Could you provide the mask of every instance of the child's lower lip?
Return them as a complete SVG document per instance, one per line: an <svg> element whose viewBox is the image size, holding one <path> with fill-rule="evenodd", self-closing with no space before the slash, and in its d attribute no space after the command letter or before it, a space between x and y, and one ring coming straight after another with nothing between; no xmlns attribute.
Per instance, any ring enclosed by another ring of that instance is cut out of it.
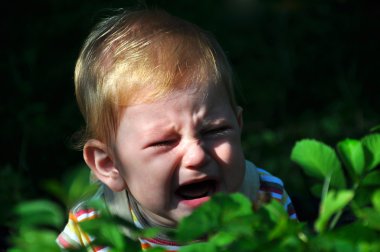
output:
<svg viewBox="0 0 380 252"><path fill-rule="evenodd" d="M192 208L196 208L200 206L202 204L208 201L211 197L210 196L206 196L204 197L193 199L184 199L180 200L180 202L188 207Z"/></svg>

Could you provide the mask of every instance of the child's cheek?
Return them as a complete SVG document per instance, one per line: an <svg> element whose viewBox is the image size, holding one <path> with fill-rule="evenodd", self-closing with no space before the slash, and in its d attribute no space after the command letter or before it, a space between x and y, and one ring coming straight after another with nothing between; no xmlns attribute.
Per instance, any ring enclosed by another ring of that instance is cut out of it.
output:
<svg viewBox="0 0 380 252"><path fill-rule="evenodd" d="M214 159L219 160L225 165L223 166L228 166L233 165L234 159L233 151L232 146L229 142L225 142L220 144L214 148L214 152L215 156Z"/></svg>
<svg viewBox="0 0 380 252"><path fill-rule="evenodd" d="M214 145L215 152L218 153L219 156L223 157L227 157L235 155L241 150L241 143L240 139L237 135L233 134L233 135L227 137Z"/></svg>

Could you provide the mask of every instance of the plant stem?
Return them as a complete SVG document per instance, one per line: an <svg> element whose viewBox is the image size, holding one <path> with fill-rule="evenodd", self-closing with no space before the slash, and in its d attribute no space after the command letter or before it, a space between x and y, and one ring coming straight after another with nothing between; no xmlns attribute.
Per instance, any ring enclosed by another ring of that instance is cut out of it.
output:
<svg viewBox="0 0 380 252"><path fill-rule="evenodd" d="M343 212L343 210L340 210L334 217L329 226L329 230L332 230L336 225Z"/></svg>
<svg viewBox="0 0 380 252"><path fill-rule="evenodd" d="M343 213L343 209L339 211L334 217L329 226L329 230L332 230L336 225L339 219ZM357 189L359 186L359 182L357 182L353 185L352 189L355 195Z"/></svg>
<svg viewBox="0 0 380 252"><path fill-rule="evenodd" d="M325 181L324 179L324 183L323 185L321 198L322 202L324 201L325 197L326 197L328 192L331 179L331 174L330 176L326 176Z"/></svg>

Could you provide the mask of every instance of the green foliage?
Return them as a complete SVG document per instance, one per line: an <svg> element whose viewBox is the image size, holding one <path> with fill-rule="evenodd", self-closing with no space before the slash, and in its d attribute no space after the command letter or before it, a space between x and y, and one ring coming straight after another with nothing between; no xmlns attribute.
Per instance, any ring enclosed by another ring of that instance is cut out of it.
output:
<svg viewBox="0 0 380 252"><path fill-rule="evenodd" d="M247 217L252 215L252 204L248 199L238 194L234 194L227 198L217 194L213 198L213 200L199 207L190 218L185 218L178 227L177 239L182 242L189 242L196 239L215 232L218 231L222 231L226 228L231 228L231 226L238 226L241 232L245 231L244 225L239 225L245 222Z"/></svg>
<svg viewBox="0 0 380 252"><path fill-rule="evenodd" d="M138 251L140 246L136 241L124 236L114 218L110 218L109 216L104 216L101 218L94 219L81 223L81 227L84 231L93 235L96 239L93 245L100 245L112 247L114 251Z"/></svg>
<svg viewBox="0 0 380 252"><path fill-rule="evenodd" d="M11 241L14 246L8 251L12 252L31 251L51 252L60 251L55 242L56 237L57 239L57 230L62 227L65 218L62 209L55 203L45 200L35 200L37 201L23 202L15 207L14 211L17 217L12 223L12 228L16 228L18 234L11 237Z"/></svg>
<svg viewBox="0 0 380 252"><path fill-rule="evenodd" d="M246 156L285 180L288 191L293 192L293 197L305 205L300 211L308 217L313 205L308 196L303 194L309 186L304 174L294 168L288 157L288 153L295 140L310 137L323 140L330 144L346 136L356 137L378 120L380 101L378 97L380 85L370 85L378 80L379 37L375 31L380 24L377 1L340 1L322 0L316 1L262 0L234 1L228 0L208 1L116 0L69 1L44 0L40 1L22 1L22 7L15 1L8 1L10 10L17 10L17 16L5 12L3 26L2 82L5 89L0 93L2 122L0 126L2 149L0 160L1 196L1 223L9 222L10 208L17 203L44 196L40 182L49 179L60 179L66 171L82 161L82 156L68 147L70 136L84 125L76 104L73 92L73 71L80 47L93 24L113 12L109 9L140 5L163 8L212 32L225 50L234 70L238 89L238 101L244 109L244 129L243 143ZM362 205L368 204L369 194L380 180L380 174L371 173L365 176L361 184L367 186L358 189L355 198ZM58 182L52 182L50 189L56 187L54 195L69 208L78 196L69 196L67 188ZM320 193L322 185L316 184L314 188ZM379 133L380 125L372 129Z"/></svg>
<svg viewBox="0 0 380 252"><path fill-rule="evenodd" d="M337 192L333 191L330 191L327 195L322 202L320 209L320 215L315 224L315 228L317 232L322 232L325 230L328 223L331 217L339 212L341 212L344 207L351 201L354 195L353 191L347 190L342 190Z"/></svg>
<svg viewBox="0 0 380 252"><path fill-rule="evenodd" d="M140 244L137 239L141 237L149 238L157 235L159 231L157 228L151 228L143 230L138 228L133 224L125 220L115 216L112 216L108 211L106 206L102 200L98 199L89 201L89 207L96 209L102 213L101 218L97 218L88 220L80 223L80 227L87 233L93 235L96 239L93 244L98 245L111 247L113 252L134 251L140 251ZM128 233L128 237L124 235L123 230Z"/></svg>
<svg viewBox="0 0 380 252"><path fill-rule="evenodd" d="M351 174L352 177L360 177L363 173L365 170L365 161L364 148L361 142L361 141L354 139L347 139L343 141L338 143L337 148L341 156L343 161Z"/></svg>
<svg viewBox="0 0 380 252"><path fill-rule="evenodd" d="M289 219L288 215L281 204L275 201L272 201L257 212L253 212L252 207L252 203L244 196L238 193L228 195L222 194L215 195L209 202L207 202L194 211L190 216L185 218L180 224L175 237L186 245L181 251L201 252L202 251L253 251L287 249L294 247L301 242L297 235L301 228L300 224Z"/></svg>
<svg viewBox="0 0 380 252"><path fill-rule="evenodd" d="M94 194L98 189L98 184L91 182L92 175L89 169L85 166L79 166L68 172L64 178L64 182L62 183L56 180L49 180L44 183L44 188L52 194L67 206L70 207L74 206L75 202L76 204L80 198L84 198Z"/></svg>
<svg viewBox="0 0 380 252"><path fill-rule="evenodd" d="M94 245L106 245L114 252L141 251L138 237L154 237L161 232L182 244L181 251L188 252L208 252L231 251L237 252L260 251L284 251L301 252L305 251L370 252L380 250L380 207L379 156L380 148L378 148L379 134L366 135L362 140L348 139L338 142L336 151L322 142L308 139L297 142L292 150L291 159L302 167L306 174L317 179L316 185L322 186L319 215L311 227L305 223L289 219L288 214L280 203L273 200L254 211L251 201L240 193L228 194L217 193L210 200L199 207L189 216L184 218L174 230L152 228L144 230L139 229L129 222L109 214L103 200L90 200L89 205L101 213L100 217L80 223L81 228L95 238ZM9 251L14 252L59 251L55 239L63 224L64 216L62 209L55 203L45 200L38 200L30 202L23 202L14 209L14 213L17 217L15 235L12 236L12 247ZM84 190L93 192L94 188L88 181L88 172L81 172L70 176L69 185L59 187L57 183L49 183L49 188L57 194L63 196L66 192L68 197L60 197L70 202ZM349 213L352 217L349 222L343 223L344 213ZM164 250L159 248L152 248L147 251L159 252ZM80 248L72 251L86 251Z"/></svg>
<svg viewBox="0 0 380 252"><path fill-rule="evenodd" d="M331 185L340 188L344 188L346 184L341 167L341 164L335 152L332 148L321 142L314 140L307 139L297 142L291 154L291 159L295 162L302 166L307 173L311 176L314 176L318 178L328 180Z"/></svg>
<svg viewBox="0 0 380 252"><path fill-rule="evenodd" d="M296 139L311 137L331 143L346 136L358 136L378 119L380 104L378 97L380 85L369 85L378 81L379 37L375 31L379 24L377 1L290 1L286 0L256 1L158 1L154 0L140 1L119 0L107 1L61 1L47 0L38 2L24 1L21 9L16 1L8 1L12 9L17 10L17 15L4 14L3 62L2 67L4 90L0 95L2 120L1 129L2 153L0 163L1 193L1 223L10 223L10 206L41 195L39 182L54 177L59 179L66 170L81 161L82 157L65 145L67 138L83 124L73 96L72 83L73 68L81 44L95 22L107 15L105 9L133 6L137 3L166 9L174 14L187 19L214 33L229 57L241 87L239 101L244 107L244 131L243 143L248 157L272 171L287 182L287 188L294 192L304 192L310 185L301 178L301 173L294 169L288 157L288 151ZM380 185L380 172L377 168L346 182L360 184L355 193L355 202L360 208L371 204L371 194ZM69 208L79 196L69 196L66 183L52 182L49 189L55 190L53 194ZM313 187L319 194L325 186L317 182ZM366 161L375 166L375 158L366 155ZM380 125L372 128L373 133L380 131ZM303 210L310 208L308 200Z"/></svg>
<svg viewBox="0 0 380 252"><path fill-rule="evenodd" d="M47 225L55 227L61 227L65 221L63 217L63 212L61 208L54 203L50 201L46 200L34 200L36 201L24 202L17 206L14 211L18 215L23 217L19 225L24 227L26 226L43 225Z"/></svg>
<svg viewBox="0 0 380 252"><path fill-rule="evenodd" d="M380 164L379 160L380 150L380 135L375 133L365 136L361 140L353 139L348 139L338 142L337 148L341 161L338 158L335 151L330 147L323 143L315 140L302 140L296 144L292 151L291 159L302 167L306 173L318 179L323 179L324 181L322 190L320 212L319 216L315 223L315 230L322 234L327 228L332 229L336 224L341 215L348 204L354 204L356 214L365 220L371 227L375 227L372 220L378 220L378 211L376 210L377 200L377 191L373 197L373 204L376 209L370 208L360 209L357 207L368 204L358 192L360 188L365 198L372 194L365 186L371 185L378 186L379 171L375 169ZM339 181L344 178L345 171L351 176L347 178L349 182L350 188L345 184L337 184L336 179ZM339 191L328 190L330 185L340 189ZM341 163L343 163L346 171L343 170ZM357 201L355 202L355 195Z"/></svg>
<svg viewBox="0 0 380 252"><path fill-rule="evenodd" d="M26 251L35 252L39 251L42 252L59 252L61 251L57 245L55 244L55 240L57 236L56 232L49 230L42 229L24 228L20 228L16 237L13 237L12 241L15 246L7 251L12 252L22 252Z"/></svg>
<svg viewBox="0 0 380 252"><path fill-rule="evenodd" d="M380 151L379 153L380 145L380 134L374 134L366 136L361 140L365 148L366 160L366 168L370 170L376 167L380 164Z"/></svg>
<svg viewBox="0 0 380 252"><path fill-rule="evenodd" d="M7 223L15 233L11 238L12 247L9 251L13 252L26 251L35 252L39 251L46 252L50 251L52 252L60 250L55 241L59 231L63 226L67 220L66 209L62 209L62 205L47 199L41 199L43 200L23 201L14 207L12 219ZM59 183L51 181L47 183L51 193L62 200L63 203L70 203L67 199L76 197L76 201L80 199L78 196L93 189L94 185L89 183L89 174L88 170L80 169L65 175L66 182L64 186ZM87 183L81 183L79 182L87 180ZM68 188L66 192L64 188ZM65 197L59 197L65 195Z"/></svg>

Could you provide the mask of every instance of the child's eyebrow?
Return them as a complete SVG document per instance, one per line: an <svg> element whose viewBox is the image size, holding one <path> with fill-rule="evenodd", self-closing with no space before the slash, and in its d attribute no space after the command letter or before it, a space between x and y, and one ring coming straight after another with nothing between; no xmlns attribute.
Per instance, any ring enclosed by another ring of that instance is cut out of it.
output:
<svg viewBox="0 0 380 252"><path fill-rule="evenodd" d="M159 134L163 135L173 131L174 130L174 126L171 126L163 124L154 124L156 125L152 125L143 129L144 134L155 135Z"/></svg>
<svg viewBox="0 0 380 252"><path fill-rule="evenodd" d="M202 121L201 126L206 126L206 127L210 125L212 126L215 125L220 125L228 122L229 121L225 118L215 117L217 118L206 118L203 120Z"/></svg>

